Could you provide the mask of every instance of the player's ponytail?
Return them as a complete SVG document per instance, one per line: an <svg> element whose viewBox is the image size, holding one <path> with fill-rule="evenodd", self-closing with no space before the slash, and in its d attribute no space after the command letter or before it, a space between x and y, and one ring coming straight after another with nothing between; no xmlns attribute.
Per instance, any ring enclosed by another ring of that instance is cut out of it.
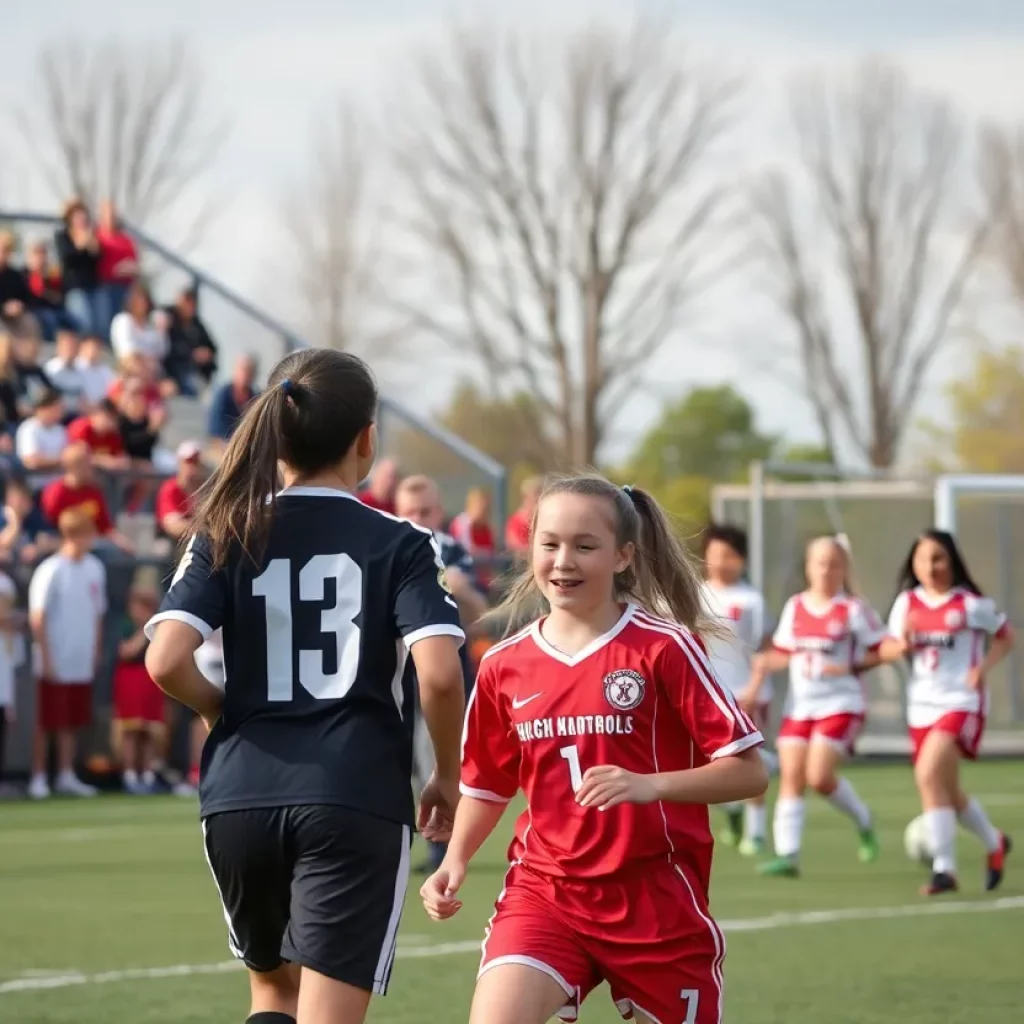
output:
<svg viewBox="0 0 1024 1024"><path fill-rule="evenodd" d="M635 487L621 488L595 473L549 478L538 500L537 510L548 497L560 493L574 494L606 500L611 507L618 548L633 544L635 552L633 563L614 578L615 599L634 601L653 613L676 621L696 631L716 633L717 627L707 614L702 598L702 581L696 564L673 532L667 515L651 495ZM526 566L512 581L503 600L489 615L506 622L506 635L545 611L546 604L534 578L532 567ZM537 518L536 509L530 527L530 539L532 544Z"/></svg>
<svg viewBox="0 0 1024 1024"><path fill-rule="evenodd" d="M266 390L247 405L216 471L199 492L197 508L188 537L200 533L209 538L215 567L223 564L233 544L255 563L261 559L275 510L275 497L280 485L279 462L284 464L301 480L343 462L361 432L374 423L377 401L376 385L367 365L351 354L325 349L308 349L288 355L272 370Z"/></svg>

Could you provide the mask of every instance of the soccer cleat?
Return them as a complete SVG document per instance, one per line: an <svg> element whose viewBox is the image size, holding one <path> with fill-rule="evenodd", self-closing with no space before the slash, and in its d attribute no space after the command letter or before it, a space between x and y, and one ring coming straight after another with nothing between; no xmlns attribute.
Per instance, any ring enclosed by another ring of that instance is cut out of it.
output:
<svg viewBox="0 0 1024 1024"><path fill-rule="evenodd" d="M757 865L758 874L768 877L774 877L795 878L799 877L799 865L795 856L779 856Z"/></svg>
<svg viewBox="0 0 1024 1024"><path fill-rule="evenodd" d="M1012 851L1012 842L1010 837L1004 833L1000 833L1000 844L998 849L988 854L986 868L985 891L992 891L999 887L1003 878L1006 856Z"/></svg>
<svg viewBox="0 0 1024 1024"><path fill-rule="evenodd" d="M873 828L869 827L860 831L859 835L858 858L862 863L872 863L878 859L880 852L880 845L876 834Z"/></svg>
<svg viewBox="0 0 1024 1024"><path fill-rule="evenodd" d="M764 837L746 837L741 840L738 848L738 852L745 857L759 856L764 853L766 844Z"/></svg>
<svg viewBox="0 0 1024 1024"><path fill-rule="evenodd" d="M921 895L928 896L942 895L948 893L955 893L958 889L958 884L956 879L951 873L945 872L934 872L929 882L920 889Z"/></svg>
<svg viewBox="0 0 1024 1024"><path fill-rule="evenodd" d="M739 847L743 834L743 810L742 808L735 810L730 810L726 812L727 825L719 833L719 841L726 845L733 847Z"/></svg>

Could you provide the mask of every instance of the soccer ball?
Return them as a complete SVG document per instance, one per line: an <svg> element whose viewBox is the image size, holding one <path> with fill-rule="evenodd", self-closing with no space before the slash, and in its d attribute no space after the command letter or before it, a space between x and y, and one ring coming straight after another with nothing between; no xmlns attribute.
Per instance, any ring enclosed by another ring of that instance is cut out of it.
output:
<svg viewBox="0 0 1024 1024"><path fill-rule="evenodd" d="M932 855L928 841L926 826L923 816L918 816L908 823L904 833L904 846L907 857L912 861L927 865L931 863Z"/></svg>

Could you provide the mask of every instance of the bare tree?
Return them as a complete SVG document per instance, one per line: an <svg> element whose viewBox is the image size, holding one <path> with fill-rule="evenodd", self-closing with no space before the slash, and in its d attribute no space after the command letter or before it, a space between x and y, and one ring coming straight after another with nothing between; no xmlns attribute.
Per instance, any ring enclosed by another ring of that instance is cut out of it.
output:
<svg viewBox="0 0 1024 1024"><path fill-rule="evenodd" d="M319 345L379 358L393 357L406 333L393 325L378 300L381 248L381 226L372 186L378 166L367 130L349 105L342 103L325 119L317 119L305 176L290 187L283 204L283 228L292 253L289 264L292 269L295 294L302 307L298 317L309 339Z"/></svg>
<svg viewBox="0 0 1024 1024"><path fill-rule="evenodd" d="M94 209L101 200L111 198L122 215L135 225L168 228L181 245L196 244L217 208L213 199L203 203L197 193L197 182L211 166L226 135L226 123L209 116L210 102L199 59L185 39L162 39L141 47L114 39L92 46L78 38L49 43L38 56L37 81L26 91L33 99L15 110L15 118L42 177L57 200L78 197Z"/></svg>
<svg viewBox="0 0 1024 1024"><path fill-rule="evenodd" d="M914 91L899 68L872 60L862 65L848 83L813 77L797 81L790 92L794 167L768 173L757 183L754 199L780 306L795 330L796 380L813 408L825 442L832 451L843 441L875 468L892 466L929 370L941 348L954 332L954 318L989 237L991 221L987 214L968 212L969 162L973 139L946 103Z"/></svg>
<svg viewBox="0 0 1024 1024"><path fill-rule="evenodd" d="M411 206L397 210L409 232L405 254L420 276L416 299L407 287L394 291L413 323L474 358L495 398L524 389L535 395L565 464L590 464L623 402L640 385L655 355L668 343L694 298L723 270L720 230L726 209L727 173L713 161L734 118L737 82L697 66L674 31L661 24L640 23L631 31L594 29L555 41L517 37L498 44L481 34L453 32L445 50L420 59L412 79L416 96L390 118L397 167L407 186Z"/></svg>
<svg viewBox="0 0 1024 1024"><path fill-rule="evenodd" d="M1024 126L1009 130L990 129L985 133L983 153L982 178L994 223L994 231L990 252L1019 305L1024 309Z"/></svg>

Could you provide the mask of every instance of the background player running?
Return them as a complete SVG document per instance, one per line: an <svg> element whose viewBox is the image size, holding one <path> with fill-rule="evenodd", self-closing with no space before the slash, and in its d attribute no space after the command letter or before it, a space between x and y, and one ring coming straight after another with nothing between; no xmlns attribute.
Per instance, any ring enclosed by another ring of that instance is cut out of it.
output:
<svg viewBox="0 0 1024 1024"><path fill-rule="evenodd" d="M424 790L420 824L432 810L436 827L453 815L458 796L458 742L465 702L458 650L463 635L430 532L365 506L353 494L374 460L377 393L371 373L360 360L334 350L307 350L287 357L272 373L266 391L249 405L217 471L202 492L191 536L160 611L151 621L147 665L161 688L203 716L212 728L204 751L200 798L206 852L223 905L232 952L249 966L253 1024L347 1024L363 1021L370 997L387 989L408 875L412 825L410 695L401 685L407 650L415 663L422 708L435 748L436 774ZM202 640L222 626L226 677L223 691L204 678L193 657ZM279 463L286 487L278 493Z"/></svg>
<svg viewBox="0 0 1024 1024"><path fill-rule="evenodd" d="M753 655L764 647L766 628L765 604L762 594L744 580L748 549L746 532L736 526L712 523L705 529L702 540L705 581L704 593L708 608L723 626L722 636L711 636L706 639L708 651L717 679L739 699L745 694L750 680ZM737 846L744 856L756 856L764 851L766 830L766 800L763 794L748 801L731 803L723 806L729 825L718 837L728 845ZM756 700L749 703L747 710L762 735L767 726L773 693L770 678L757 689ZM771 771L777 768L777 759L762 748L761 753Z"/></svg>
<svg viewBox="0 0 1024 1024"><path fill-rule="evenodd" d="M767 673L789 667L789 687L778 739L780 785L774 813L774 858L758 867L767 876L797 876L805 813L804 795L807 785L825 797L834 808L850 817L859 832L859 858L866 863L878 858L878 846L870 812L848 780L836 774L839 765L851 752L865 721L866 700L859 673L879 663L878 649L886 633L875 611L851 593L849 555L836 538L822 537L808 544L805 567L808 589L786 601L774 638L774 649L757 657L747 699L755 707Z"/></svg>
<svg viewBox="0 0 1024 1024"><path fill-rule="evenodd" d="M1011 840L992 825L979 802L965 793L960 784L960 759L975 759L982 741L989 700L984 678L1013 647L1012 627L990 599L982 597L950 533L930 529L914 542L900 575L900 591L889 616L890 639L883 644L882 655L887 661L909 656L911 673L907 709L915 773L933 858L933 875L923 894L935 895L956 890L955 834L957 820L980 839L987 851L985 889L992 890L1000 885Z"/></svg>
<svg viewBox="0 0 1024 1024"><path fill-rule="evenodd" d="M707 804L755 796L768 786L757 729L715 678L701 642L691 628L701 626L701 582L655 501L640 490L627 492L598 477L582 476L549 483L533 517L531 566L512 588L503 610L513 615L546 601L550 613L491 649L484 657L468 712L464 746L461 800L446 861L421 889L428 914L442 920L459 910L457 894L470 861L520 787L528 799L510 851L511 865L487 932L470 1024L541 1024L555 1014L572 1021L585 995L605 979L623 1016L665 1024L716 1024L721 1021L724 938L707 909L712 846Z"/></svg>

